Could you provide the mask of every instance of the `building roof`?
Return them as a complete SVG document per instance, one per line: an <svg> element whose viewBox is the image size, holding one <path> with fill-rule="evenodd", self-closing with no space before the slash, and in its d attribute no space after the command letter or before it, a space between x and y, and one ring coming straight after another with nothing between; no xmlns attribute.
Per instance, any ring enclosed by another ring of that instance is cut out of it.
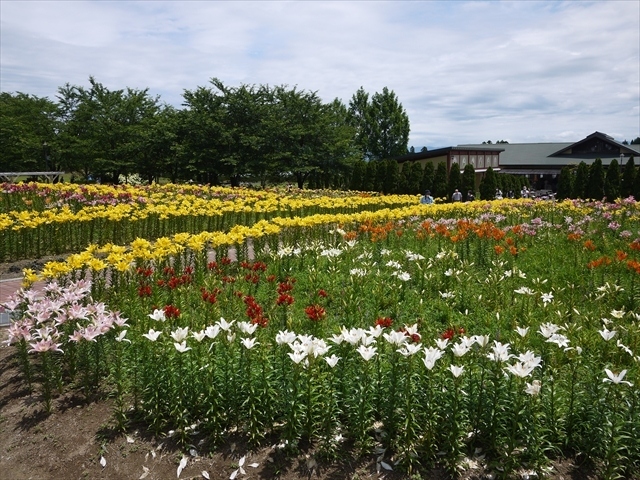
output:
<svg viewBox="0 0 640 480"><path fill-rule="evenodd" d="M596 158L600 158L603 164L607 165L614 159L620 161L620 155L624 155L623 162L627 162L624 158L640 155L640 145L625 145L616 141L611 137L600 132L594 133L577 142L551 143L527 143L499 144L504 151L500 154L500 165L503 169L516 168L527 168L539 172L543 169L557 170L566 165L576 165L583 161L587 164L591 164ZM469 144L457 146L461 148L475 148L482 145Z"/></svg>
<svg viewBox="0 0 640 480"><path fill-rule="evenodd" d="M500 153L501 155L504 150L502 144L498 145L492 145L483 144L479 145L472 145L468 146L462 145L451 147L447 147L407 154L396 158L399 163L402 163L408 161L414 161L438 157L448 154L449 152L464 151L468 151L470 150L487 152L492 153Z"/></svg>

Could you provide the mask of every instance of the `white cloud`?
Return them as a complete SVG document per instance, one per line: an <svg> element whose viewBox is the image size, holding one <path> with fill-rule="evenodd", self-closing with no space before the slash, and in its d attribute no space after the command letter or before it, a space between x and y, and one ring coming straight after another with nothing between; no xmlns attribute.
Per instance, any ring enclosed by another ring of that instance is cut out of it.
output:
<svg viewBox="0 0 640 480"><path fill-rule="evenodd" d="M515 142L577 140L596 130L629 140L640 134L640 3L624 1L573 2L321 2L128 2L122 1L78 2L0 1L0 88L4 91L19 91L52 98L63 83L86 85L89 74L110 88L147 88L170 104L181 105L183 90L205 85L214 76L229 84L286 84L317 92L326 102L336 97L347 103L360 85L371 94L386 86L395 91L409 114L412 129L410 145L435 147L500 138Z"/></svg>

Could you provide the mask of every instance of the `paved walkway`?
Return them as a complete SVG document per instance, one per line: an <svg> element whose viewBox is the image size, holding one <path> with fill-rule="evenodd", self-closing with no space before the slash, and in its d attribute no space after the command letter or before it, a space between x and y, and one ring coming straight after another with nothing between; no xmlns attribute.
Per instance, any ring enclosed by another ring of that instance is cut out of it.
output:
<svg viewBox="0 0 640 480"><path fill-rule="evenodd" d="M22 280L22 276L17 278L6 279L0 280L0 304L6 302L15 292L21 288ZM9 316L7 312L1 312L2 308L0 306L0 327L8 326L10 321Z"/></svg>
<svg viewBox="0 0 640 480"><path fill-rule="evenodd" d="M0 280L0 304L1 304L8 300L10 296L14 294L21 286L22 278L15 278L13 279ZM4 312L0 312L0 326L7 326L9 323L9 317L8 313Z"/></svg>

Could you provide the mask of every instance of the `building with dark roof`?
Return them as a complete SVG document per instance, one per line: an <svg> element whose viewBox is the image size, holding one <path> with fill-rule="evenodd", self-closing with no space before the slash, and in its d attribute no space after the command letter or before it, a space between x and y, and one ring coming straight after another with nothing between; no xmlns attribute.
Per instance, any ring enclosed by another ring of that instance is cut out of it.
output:
<svg viewBox="0 0 640 480"><path fill-rule="evenodd" d="M467 163L475 167L477 184L490 165L495 172L528 176L530 183L541 189L555 189L558 175L564 166L575 166L584 161L588 166L598 157L606 168L615 158L622 167L629 158L640 156L640 145L626 145L618 142L611 137L600 132L594 133L576 142L557 143L469 144L443 148L405 155L396 159L401 164L410 161L419 161L423 165L430 161L436 165L442 161L446 162L448 171L453 163L458 163L462 171Z"/></svg>

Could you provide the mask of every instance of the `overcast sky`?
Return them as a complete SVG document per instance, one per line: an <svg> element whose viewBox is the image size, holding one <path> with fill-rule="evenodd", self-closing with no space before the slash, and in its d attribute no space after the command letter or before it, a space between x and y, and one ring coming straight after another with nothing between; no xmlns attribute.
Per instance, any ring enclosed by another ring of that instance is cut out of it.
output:
<svg viewBox="0 0 640 480"><path fill-rule="evenodd" d="M58 88L66 83L87 86L90 75L110 89L145 88L165 102L180 107L183 91L207 85L213 76L230 86L244 84L288 85L315 92L327 103L337 97L347 104L360 85L371 95L386 86L395 92L409 115L411 130L409 145L432 148L505 139L511 143L577 141L596 130L629 141L640 135L640 2L636 0L610 1L405 1L293 1L192 1L27 1L0 0L0 89L4 92L23 92L55 100Z"/></svg>

